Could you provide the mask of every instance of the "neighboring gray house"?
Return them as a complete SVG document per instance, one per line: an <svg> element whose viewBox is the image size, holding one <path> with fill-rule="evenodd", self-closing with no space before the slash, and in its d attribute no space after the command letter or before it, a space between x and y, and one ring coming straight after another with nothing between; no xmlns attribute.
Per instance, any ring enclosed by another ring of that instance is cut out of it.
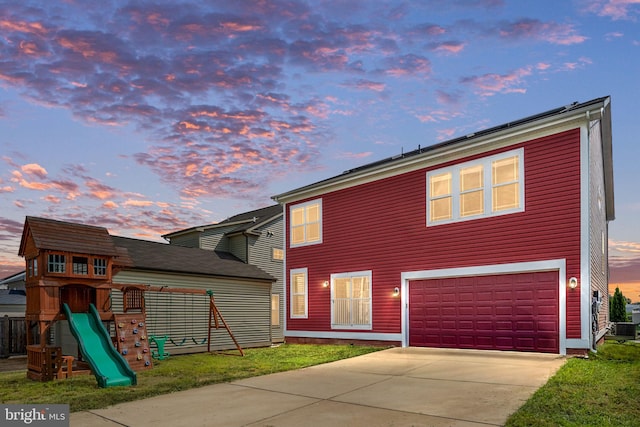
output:
<svg viewBox="0 0 640 427"><path fill-rule="evenodd" d="M277 279L271 290L271 330L273 343L284 342L284 309L283 260L284 256L283 245L284 237L282 205L274 205L263 208L235 215L218 223L189 228L166 234L162 236L172 245L203 249L229 253L246 263L258 267Z"/></svg>
<svg viewBox="0 0 640 427"><path fill-rule="evenodd" d="M0 316L8 315L10 317L24 317L25 313L26 305L25 280L25 270L0 280Z"/></svg>

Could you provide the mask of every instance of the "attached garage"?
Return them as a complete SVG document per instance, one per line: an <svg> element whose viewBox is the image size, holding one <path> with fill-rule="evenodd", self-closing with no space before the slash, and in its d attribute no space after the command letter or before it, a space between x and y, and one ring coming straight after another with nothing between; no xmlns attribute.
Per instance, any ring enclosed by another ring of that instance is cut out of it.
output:
<svg viewBox="0 0 640 427"><path fill-rule="evenodd" d="M448 277L408 280L408 340L410 346L506 350L560 353L560 318L559 271L532 271L521 273Z"/></svg>

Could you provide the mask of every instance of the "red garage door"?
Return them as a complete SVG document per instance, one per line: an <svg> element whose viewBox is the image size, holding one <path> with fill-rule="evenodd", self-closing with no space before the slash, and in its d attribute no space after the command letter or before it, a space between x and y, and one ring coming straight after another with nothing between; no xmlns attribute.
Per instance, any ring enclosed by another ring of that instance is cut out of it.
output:
<svg viewBox="0 0 640 427"><path fill-rule="evenodd" d="M409 346L462 348L529 351L559 353L558 288L558 272L536 272L528 273L409 281Z"/></svg>

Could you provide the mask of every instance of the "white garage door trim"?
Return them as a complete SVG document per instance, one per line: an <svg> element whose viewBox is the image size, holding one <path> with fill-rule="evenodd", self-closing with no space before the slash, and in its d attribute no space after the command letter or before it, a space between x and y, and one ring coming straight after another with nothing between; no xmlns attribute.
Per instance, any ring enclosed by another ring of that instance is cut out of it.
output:
<svg viewBox="0 0 640 427"><path fill-rule="evenodd" d="M408 326L409 322L408 315L409 311L408 302L409 281L427 279L460 277L523 273L545 271L558 271L559 281L559 348L560 354L565 355L567 346L566 337L566 259L561 259L516 263L478 266L456 268L403 272L401 276L401 324L402 346L407 348L409 340Z"/></svg>

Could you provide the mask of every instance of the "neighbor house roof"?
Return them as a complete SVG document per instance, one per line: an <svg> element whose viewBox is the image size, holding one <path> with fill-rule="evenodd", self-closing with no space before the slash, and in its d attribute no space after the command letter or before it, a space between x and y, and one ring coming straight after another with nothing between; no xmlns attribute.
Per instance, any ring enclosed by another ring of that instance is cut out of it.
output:
<svg viewBox="0 0 640 427"><path fill-rule="evenodd" d="M41 250L51 250L98 255L115 256L117 251L106 228L43 218L26 216L19 253L22 257L25 252L26 240L30 232L36 247Z"/></svg>
<svg viewBox="0 0 640 427"><path fill-rule="evenodd" d="M0 289L0 305L26 305L26 294L22 291L18 291L11 289Z"/></svg>
<svg viewBox="0 0 640 427"><path fill-rule="evenodd" d="M314 197L324 193L380 179L406 171L419 169L431 164L448 160L470 148L489 144L499 139L515 135L522 136L545 128L553 129L564 124L582 123L586 121L600 119L602 123L601 129L604 166L604 176L607 220L615 219L613 181L612 146L610 100L608 96L581 103L575 102L571 104L473 133L437 144L423 147L391 157L350 169L339 175L271 197L276 201L283 203Z"/></svg>
<svg viewBox="0 0 640 427"><path fill-rule="evenodd" d="M151 270L167 272L198 274L226 277L244 278L268 281L275 281L275 278L257 267L243 262L229 253L184 247L162 243L129 238L112 236L113 244L121 250L125 250L132 263L127 269L138 270Z"/></svg>
<svg viewBox="0 0 640 427"><path fill-rule="evenodd" d="M193 227L177 231L161 236L166 239L193 232L202 232L210 229L235 226L224 234L249 233L254 232L255 229L268 222L282 215L282 207L278 204L246 212L232 216L218 223Z"/></svg>

